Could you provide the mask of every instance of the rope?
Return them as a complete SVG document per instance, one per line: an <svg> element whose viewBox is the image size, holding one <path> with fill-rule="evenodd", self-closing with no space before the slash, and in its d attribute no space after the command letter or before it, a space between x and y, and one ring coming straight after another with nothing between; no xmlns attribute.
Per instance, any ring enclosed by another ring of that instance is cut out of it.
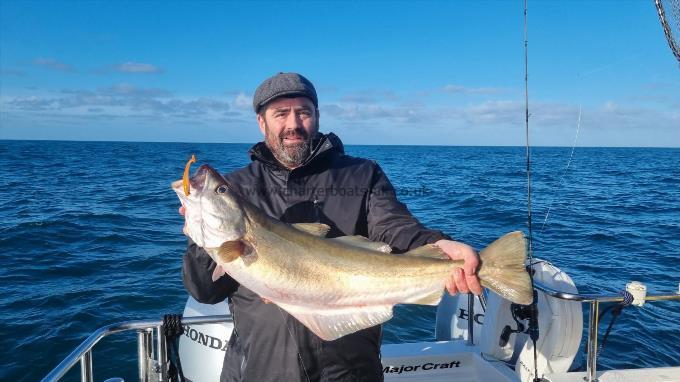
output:
<svg viewBox="0 0 680 382"><path fill-rule="evenodd" d="M607 339L616 320L620 315L623 309L624 308L631 305L634 299L632 294L625 290L624 290L619 293L623 295L623 301L617 304L610 306L601 312L598 321L609 311L611 311L612 318L603 337L599 352L603 352Z"/></svg>
<svg viewBox="0 0 680 382"><path fill-rule="evenodd" d="M179 338L184 332L184 328L182 324L182 315L178 314L166 314L163 318L162 331L168 345L168 359L169 361L167 373L170 382L184 382L185 380L182 369L177 343Z"/></svg>

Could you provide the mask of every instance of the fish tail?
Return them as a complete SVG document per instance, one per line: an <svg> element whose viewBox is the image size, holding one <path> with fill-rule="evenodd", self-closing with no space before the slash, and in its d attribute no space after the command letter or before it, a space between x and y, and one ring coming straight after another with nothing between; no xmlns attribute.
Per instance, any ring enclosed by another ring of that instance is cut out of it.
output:
<svg viewBox="0 0 680 382"><path fill-rule="evenodd" d="M526 252L526 241L522 232L516 230L501 237L479 252L481 264L478 273L481 284L508 300L518 304L529 305L533 300L533 289L529 275L525 268Z"/></svg>

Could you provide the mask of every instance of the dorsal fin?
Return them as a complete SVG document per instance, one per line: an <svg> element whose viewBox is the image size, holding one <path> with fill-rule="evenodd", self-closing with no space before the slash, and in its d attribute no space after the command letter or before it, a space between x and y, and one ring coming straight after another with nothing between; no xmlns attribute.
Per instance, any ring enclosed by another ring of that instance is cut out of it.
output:
<svg viewBox="0 0 680 382"><path fill-rule="evenodd" d="M414 249L403 254L407 256L424 257L438 259L444 259L442 260L450 259L444 252L441 248L433 244L427 244L420 247Z"/></svg>
<svg viewBox="0 0 680 382"><path fill-rule="evenodd" d="M392 249L389 245L382 242L372 242L367 238L363 236L359 235L355 235L351 236L343 236L334 238L329 240L337 241L341 243L357 247L385 253L391 253Z"/></svg>
<svg viewBox="0 0 680 382"><path fill-rule="evenodd" d="M329 230L330 230L330 226L322 223L295 223L291 225L300 231L305 232L312 235L320 237L325 237Z"/></svg>

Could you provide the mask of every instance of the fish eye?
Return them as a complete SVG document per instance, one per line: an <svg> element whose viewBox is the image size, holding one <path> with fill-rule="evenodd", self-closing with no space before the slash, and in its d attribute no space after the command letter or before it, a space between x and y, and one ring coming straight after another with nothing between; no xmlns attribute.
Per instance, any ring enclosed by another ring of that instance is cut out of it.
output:
<svg viewBox="0 0 680 382"><path fill-rule="evenodd" d="M217 187L215 191L218 194L223 194L227 192L228 188L226 185L221 185Z"/></svg>

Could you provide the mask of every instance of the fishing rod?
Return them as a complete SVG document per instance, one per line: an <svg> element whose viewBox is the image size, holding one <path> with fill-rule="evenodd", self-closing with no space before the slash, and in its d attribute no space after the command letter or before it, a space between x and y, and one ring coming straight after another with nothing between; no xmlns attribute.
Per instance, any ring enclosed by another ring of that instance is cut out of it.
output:
<svg viewBox="0 0 680 382"><path fill-rule="evenodd" d="M537 292L534 281L533 242L531 204L531 159L529 129L529 116L528 77L528 0L524 0L524 64L525 74L524 78L525 82L525 143L526 166L527 182L527 209L528 243L529 273L533 292L533 299L532 303L529 307L529 322L528 333L533 345L534 373L534 382L541 382L543 379L538 377L537 362L537 342L539 337L537 299Z"/></svg>

